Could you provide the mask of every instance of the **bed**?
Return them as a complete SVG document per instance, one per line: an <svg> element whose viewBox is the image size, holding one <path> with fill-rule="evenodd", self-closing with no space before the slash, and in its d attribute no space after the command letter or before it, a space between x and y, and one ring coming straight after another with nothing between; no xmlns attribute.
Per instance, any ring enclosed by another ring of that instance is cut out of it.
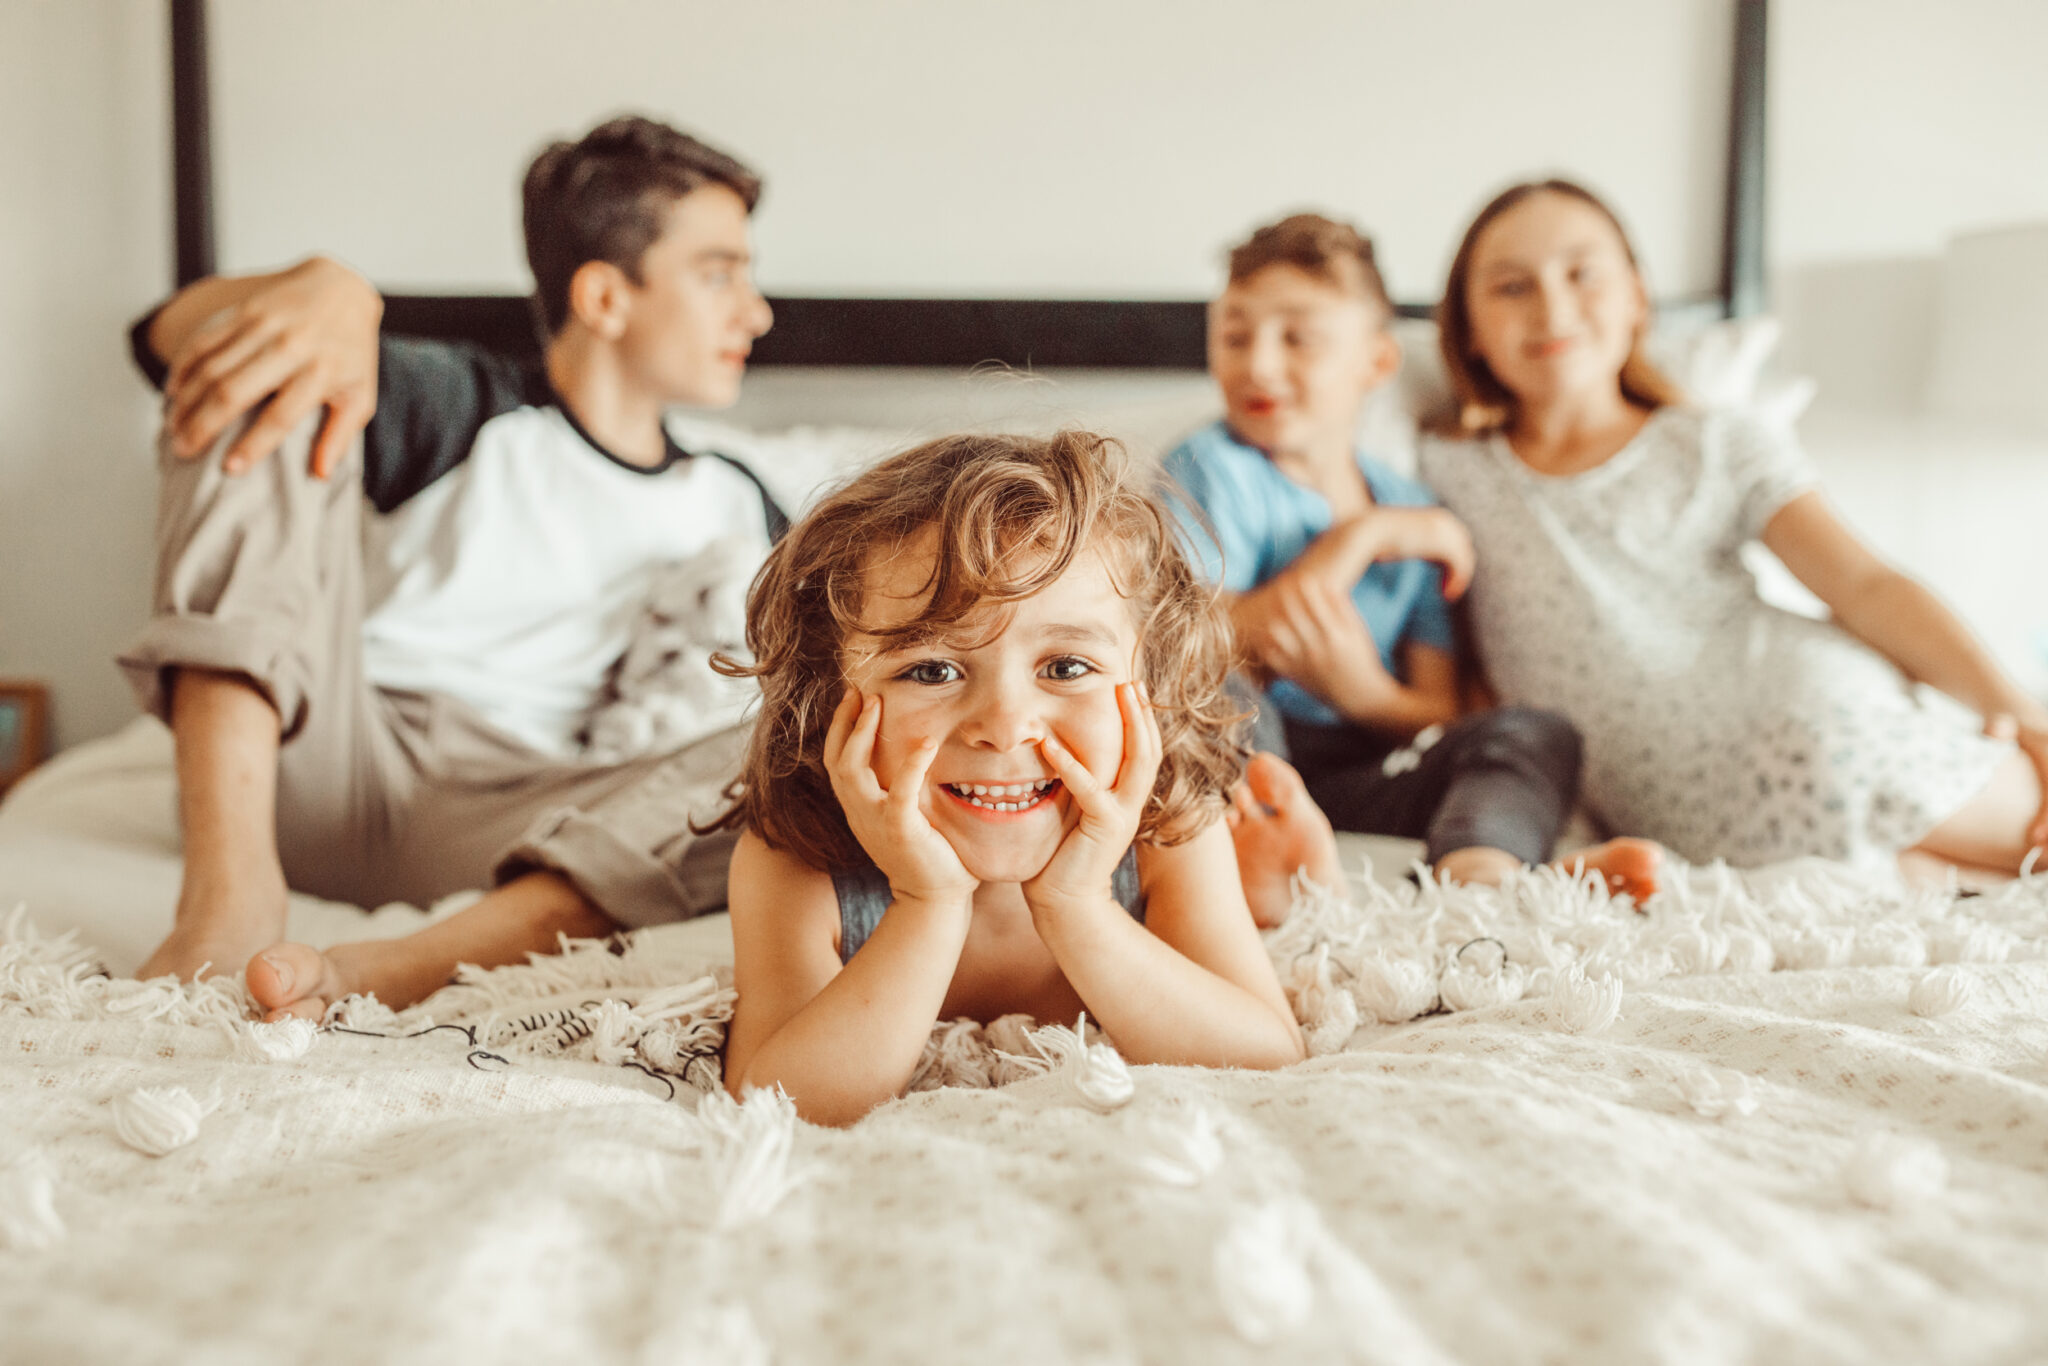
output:
<svg viewBox="0 0 2048 1366"><path fill-rule="evenodd" d="M615 1360L801 1362L1244 1360L2006 1362L2048 1358L2048 877L1978 897L1908 892L1817 863L1749 872L1694 868L1642 909L1547 872L1499 894L1420 885L1407 877L1414 845L1346 839L1347 888L1311 890L1268 944L1315 1056L1276 1075L1128 1065L1078 1021L941 1025L913 1092L843 1132L802 1124L776 1095L733 1102L719 1087L717 1049L730 1007L729 936L716 916L465 978L405 1013L353 999L322 1028L252 1024L232 982L185 988L125 979L166 925L179 871L168 733L143 719L32 774L0 808L0 1337L7 1360ZM1091 423L1150 450L1204 417L1207 391L1186 375L1050 382L986 376L862 386L928 426ZM791 501L918 427L684 428L753 460ZM406 932L453 907L356 909L294 897L290 932L315 943ZM1754 323L1682 341L1696 388L1756 347ZM769 384L755 398L806 419L797 389ZM1749 403L1800 401L1750 371ZM1373 414L1388 449L1406 408Z"/></svg>

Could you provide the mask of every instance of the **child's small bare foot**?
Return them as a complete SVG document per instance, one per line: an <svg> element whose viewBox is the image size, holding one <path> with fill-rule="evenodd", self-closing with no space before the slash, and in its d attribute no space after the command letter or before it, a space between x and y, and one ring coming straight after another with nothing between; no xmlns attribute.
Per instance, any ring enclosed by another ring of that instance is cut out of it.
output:
<svg viewBox="0 0 2048 1366"><path fill-rule="evenodd" d="M1293 903L1292 878L1298 870L1325 887L1338 888L1343 882L1332 825L1310 796L1297 770L1275 755L1261 752L1252 757L1243 780L1234 790L1226 819L1232 833L1245 895L1256 923L1263 929L1283 923Z"/></svg>
<svg viewBox="0 0 2048 1366"><path fill-rule="evenodd" d="M1665 852L1661 845L1649 840L1623 837L1578 850L1558 861L1558 866L1575 874L1590 870L1600 875L1611 893L1630 896L1639 907L1658 890Z"/></svg>
<svg viewBox="0 0 2048 1366"><path fill-rule="evenodd" d="M320 1022L331 1004L363 989L357 982L348 951L355 946L344 945L325 953L300 943L276 942L249 961L244 975L250 994L265 1011L266 1022L302 1018Z"/></svg>

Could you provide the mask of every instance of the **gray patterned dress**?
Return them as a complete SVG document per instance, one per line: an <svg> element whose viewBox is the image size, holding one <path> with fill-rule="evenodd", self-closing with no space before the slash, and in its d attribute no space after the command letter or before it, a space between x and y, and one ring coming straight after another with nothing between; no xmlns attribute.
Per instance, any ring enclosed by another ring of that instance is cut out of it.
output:
<svg viewBox="0 0 2048 1366"><path fill-rule="evenodd" d="M1656 412L1630 444L1596 469L1558 478L1530 471L1503 441L1425 443L1420 473L1473 534L1480 561L1469 599L1480 654L1502 701L1561 711L1580 728L1587 748L1582 798L1612 831L1655 838L1691 861L1722 858L1739 867L1813 854L1881 870L1981 789L2012 747L1983 738L1955 710L1928 704L1891 663L1839 628L1762 602L1739 552L1790 499L1816 486L1811 469L1791 433L1740 415L1670 407Z"/></svg>

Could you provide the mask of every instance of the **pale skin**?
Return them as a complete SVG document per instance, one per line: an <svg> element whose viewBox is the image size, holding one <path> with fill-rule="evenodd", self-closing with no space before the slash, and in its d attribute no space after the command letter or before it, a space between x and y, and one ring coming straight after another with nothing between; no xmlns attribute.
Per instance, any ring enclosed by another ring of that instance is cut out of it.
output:
<svg viewBox="0 0 2048 1366"><path fill-rule="evenodd" d="M1619 234L1604 213L1571 196L1539 192L1495 218L1475 241L1467 297L1475 351L1516 400L1506 436L1517 457L1538 473L1563 476L1596 468L1628 445L1651 415L1621 390L1620 369L1649 315L1647 295ZM1901 857L1908 874L2013 875L2032 851L2048 844L2048 710L2006 675L1976 636L1924 585L1887 564L1840 520L1821 492L1794 497L1765 525L1761 542L1828 607L1836 622L1914 679L1944 691L1982 715L1986 732L2015 740L2018 749L1976 796Z"/></svg>
<svg viewBox="0 0 2048 1366"><path fill-rule="evenodd" d="M1301 1060L1306 1049L1247 910L1228 830L1214 819L1182 844L1137 846L1147 916L1141 925L1113 900L1110 875L1134 839L1161 760L1161 739L1144 684L1134 676L1137 630L1100 559L1090 552L1039 594L1018 603L1000 636L888 648L871 636L849 640L842 660L849 685L825 739L825 765L852 832L889 881L892 902L873 935L842 967L838 904L829 875L747 833L733 858L731 907L738 1000L728 1038L725 1075L732 1092L778 1084L813 1123L849 1124L906 1087L935 1021L1025 1013L1046 1021L1072 1021L1085 1009L1131 1061L1270 1068ZM878 605L877 628L914 619L923 604L934 539L928 536L869 567L868 601ZM1007 790L976 797L973 785Z"/></svg>
<svg viewBox="0 0 2048 1366"><path fill-rule="evenodd" d="M169 681L186 857L172 932L137 972L140 977L248 971L251 992L273 1015L316 1015L346 991L378 989L387 1001L411 1001L447 981L461 961L489 965L555 949L557 933L602 934L617 928L568 881L551 873L534 873L498 889L461 914L406 940L339 946L325 955L285 942L285 882L275 846L275 777L281 721L265 695L243 676L187 669ZM663 232L644 253L636 276L608 262L588 261L571 277L568 320L547 346L546 365L555 388L590 433L623 459L650 466L664 458L661 413L671 405L724 406L736 399L748 352L773 319L751 279L747 209L736 192L711 184L674 200ZM328 408L313 454L314 473L323 478L374 411L379 298L367 282L333 261L317 258L272 275L202 281L180 292L151 323L150 345L172 365L166 388L167 420L175 453L190 459L207 452L231 423L267 398L270 403L223 458L231 473L269 456L287 433L317 407Z"/></svg>
<svg viewBox="0 0 2048 1366"><path fill-rule="evenodd" d="M1289 264L1274 264L1230 283L1209 310L1208 365L1222 395L1230 428L1296 483L1321 495L1330 505L1333 524L1287 567L1252 591L1231 595L1226 601L1248 668L1260 679L1288 678L1318 696L1354 724L1401 742L1461 715L1461 673L1451 652L1410 641L1399 646L1400 672L1390 670L1349 594L1373 562L1412 558L1438 563L1449 599L1461 597L1474 569L1474 549L1464 525L1442 508L1393 508L1377 506L1355 453L1357 424L1368 396L1395 374L1401 359L1382 304L1360 284L1322 276ZM1623 839L1582 851L1571 861L1641 900L1654 892L1661 853L1649 842ZM1435 871L1454 880L1496 885L1523 865L1507 850L1476 846L1445 854ZM1286 799L1287 778L1270 763L1256 766L1234 805L1234 820L1271 805L1269 793ZM1324 882L1330 873L1311 866L1310 875Z"/></svg>

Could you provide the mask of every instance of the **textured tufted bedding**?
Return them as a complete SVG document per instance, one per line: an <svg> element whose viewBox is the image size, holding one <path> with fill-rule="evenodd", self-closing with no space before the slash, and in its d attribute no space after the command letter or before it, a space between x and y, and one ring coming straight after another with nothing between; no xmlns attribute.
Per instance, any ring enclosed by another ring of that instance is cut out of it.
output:
<svg viewBox="0 0 2048 1366"><path fill-rule="evenodd" d="M1125 1066L1099 1036L1012 1020L936 1030L918 1090L843 1132L805 1126L773 1095L735 1104L716 1089L728 953L715 918L464 980L403 1015L355 1000L324 1030L250 1025L231 986L141 984L94 974L147 857L134 834L52 843L62 802L50 792L0 813L0 899L27 901L0 929L0 1358L21 1362L190 1360L877 1362L955 1361L2018 1362L2048 1357L2048 877L1981 898L1906 897L1812 864L1743 877L1699 869L1642 913L1551 875L1499 896L1360 879L1340 896L1310 895L1270 946L1317 1056L1276 1075ZM91 916L41 890L55 861L112 900Z"/></svg>

